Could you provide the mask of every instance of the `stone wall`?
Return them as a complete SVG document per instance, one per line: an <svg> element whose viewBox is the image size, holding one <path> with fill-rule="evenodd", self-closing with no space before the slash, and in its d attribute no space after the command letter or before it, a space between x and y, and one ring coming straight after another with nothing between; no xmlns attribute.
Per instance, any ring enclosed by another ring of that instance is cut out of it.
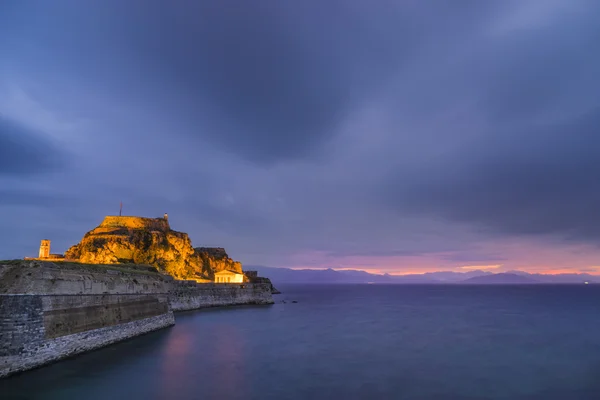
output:
<svg viewBox="0 0 600 400"><path fill-rule="evenodd" d="M270 284L262 283L212 284L201 284L191 281L178 281L169 276L157 273L155 268L146 266L121 264L117 265L90 265L64 262L24 261L0 262L0 377L33 368L67 357L175 324L173 312L211 307L251 304L273 304Z"/></svg>
<svg viewBox="0 0 600 400"><path fill-rule="evenodd" d="M169 295L170 303L173 311L182 311L219 306L246 305L251 304L274 304L272 296L270 284L253 284L249 283L239 284L198 284L194 282L174 281Z"/></svg>
<svg viewBox="0 0 600 400"><path fill-rule="evenodd" d="M173 312L159 312L169 305L165 295L159 301L160 305L152 307L152 312L148 313L149 307L143 306L135 317L135 312L130 312L124 321L118 317L118 303L112 302L110 315L97 316L87 313L80 307L62 309L54 307L66 306L73 307L77 302L88 303L102 303L101 297L108 299L115 295L99 296L53 296L31 295L0 295L0 378L18 372L38 367L45 364L80 353L98 348L151 331L174 325ZM60 316L71 315L77 323L64 325L65 319ZM131 303L137 301L132 298L130 303L125 309L132 311L135 307ZM97 297L94 299L85 299L88 297Z"/></svg>
<svg viewBox="0 0 600 400"><path fill-rule="evenodd" d="M141 266L89 266L84 264L31 261L0 263L0 377L39 366L63 358L100 347L174 324L174 316L169 304L168 292L173 278L156 273L154 268Z"/></svg>
<svg viewBox="0 0 600 400"><path fill-rule="evenodd" d="M170 276L159 274L154 267L147 266L120 264L122 265L91 265L67 262L52 262L35 260L37 261L13 261L4 264L0 261L0 294L138 294L167 293L173 280Z"/></svg>
<svg viewBox="0 0 600 400"><path fill-rule="evenodd" d="M144 229L161 231L165 232L170 230L168 219L162 218L151 218L131 216L106 216L98 228L116 228L139 229Z"/></svg>
<svg viewBox="0 0 600 400"><path fill-rule="evenodd" d="M53 338L124 323L170 313L168 299L166 294L159 295L88 295L42 296L44 330L47 338Z"/></svg>

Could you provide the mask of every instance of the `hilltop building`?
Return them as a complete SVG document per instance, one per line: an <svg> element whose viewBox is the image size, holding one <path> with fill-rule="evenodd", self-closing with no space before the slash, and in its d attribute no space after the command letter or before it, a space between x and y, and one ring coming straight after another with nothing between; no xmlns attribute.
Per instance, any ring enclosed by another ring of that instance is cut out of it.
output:
<svg viewBox="0 0 600 400"><path fill-rule="evenodd" d="M25 257L24 260L45 260L49 261L56 260L64 260L64 254L50 254L51 245L51 241L47 239L43 239L45 240L41 240L38 256L37 258L33 257Z"/></svg>
<svg viewBox="0 0 600 400"><path fill-rule="evenodd" d="M238 283L251 282L244 273L241 263L230 258L224 248L208 247L200 247L194 248L188 234L171 230L167 212L161 218L151 218L132 216L106 216L98 226L85 234L81 241L67 250L64 255L50 254L50 240L42 240L38 258L26 258L32 260L64 260L78 262L85 264L146 264L154 267L160 272L171 276L179 280L192 280L198 283ZM250 275L255 277L256 273Z"/></svg>
<svg viewBox="0 0 600 400"><path fill-rule="evenodd" d="M228 270L223 270L214 273L216 283L244 283L244 274Z"/></svg>
<svg viewBox="0 0 600 400"><path fill-rule="evenodd" d="M50 254L50 240L41 240L41 242L39 252L39 259L48 258Z"/></svg>

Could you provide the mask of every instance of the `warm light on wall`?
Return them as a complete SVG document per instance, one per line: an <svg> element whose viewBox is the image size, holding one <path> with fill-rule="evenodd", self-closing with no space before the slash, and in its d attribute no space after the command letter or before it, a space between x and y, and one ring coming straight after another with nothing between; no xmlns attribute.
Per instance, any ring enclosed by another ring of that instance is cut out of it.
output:
<svg viewBox="0 0 600 400"><path fill-rule="evenodd" d="M224 270L215 273L215 282L218 283L243 283L243 274L239 274L231 271Z"/></svg>

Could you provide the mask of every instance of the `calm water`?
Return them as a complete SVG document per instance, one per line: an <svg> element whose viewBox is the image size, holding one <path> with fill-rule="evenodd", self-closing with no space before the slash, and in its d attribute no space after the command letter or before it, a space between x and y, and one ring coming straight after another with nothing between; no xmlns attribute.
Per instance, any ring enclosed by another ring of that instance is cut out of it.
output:
<svg viewBox="0 0 600 400"><path fill-rule="evenodd" d="M276 296L278 303L285 299L289 303L263 307L247 307L190 312L177 315L176 326L11 378L0 381L0 398L9 399L341 399L600 399L600 286L387 286L377 285L301 286L282 287L286 294Z"/></svg>

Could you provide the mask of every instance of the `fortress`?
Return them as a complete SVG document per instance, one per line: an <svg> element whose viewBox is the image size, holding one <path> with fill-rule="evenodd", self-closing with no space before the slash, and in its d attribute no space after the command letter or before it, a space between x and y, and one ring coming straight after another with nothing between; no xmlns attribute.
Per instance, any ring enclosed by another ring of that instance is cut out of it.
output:
<svg viewBox="0 0 600 400"><path fill-rule="evenodd" d="M50 240L45 239L41 241L38 257L22 260L0 261L0 378L36 367L76 354L101 347L155 330L171 326L176 322L174 312L211 307L252 304L273 304L274 289L268 278L259 278L255 272L243 273L241 263L230 259L224 248L193 247L187 234L171 230L166 213L163 218L149 218L125 216L108 216L94 229L86 233L80 242L67 250L64 256L50 253Z"/></svg>
<svg viewBox="0 0 600 400"><path fill-rule="evenodd" d="M96 234L117 235L125 230L140 230L166 232L170 230L168 219L168 215L165 213L163 218L152 218L132 216L106 216L99 226L93 232ZM66 258L61 254L50 254L51 244L51 240L43 239L41 241L38 258L30 257L25 257L26 260L58 260Z"/></svg>
<svg viewBox="0 0 600 400"><path fill-rule="evenodd" d="M161 272L172 276L177 279L193 280L199 283L218 282L218 283L249 282L250 279L243 274L241 263L231 260L223 248L193 247L191 241L186 233L171 230L168 215L164 214L163 218L152 218L132 216L106 216L98 226L85 234L81 241L67 250L64 255L50 254L50 240L42 240L38 258L25 258L29 260L57 260L75 261L90 264L148 264L155 267Z"/></svg>
<svg viewBox="0 0 600 400"><path fill-rule="evenodd" d="M163 218L152 218L132 216L106 216L100 225L95 229L105 229L107 233L115 230L124 229L145 229L151 231L169 232L170 228L167 214L165 214Z"/></svg>

